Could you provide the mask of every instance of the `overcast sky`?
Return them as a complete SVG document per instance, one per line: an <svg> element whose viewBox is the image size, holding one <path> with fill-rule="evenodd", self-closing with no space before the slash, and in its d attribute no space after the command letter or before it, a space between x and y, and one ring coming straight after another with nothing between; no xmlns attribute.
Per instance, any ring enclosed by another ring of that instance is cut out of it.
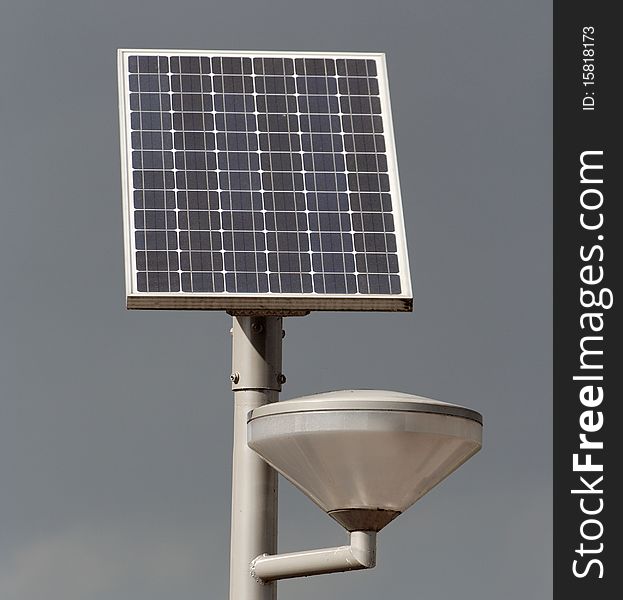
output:
<svg viewBox="0 0 623 600"><path fill-rule="evenodd" d="M284 398L350 386L396 389L469 406L485 415L484 449L379 535L378 568L368 572L325 576L279 584L280 599L315 600L325 598L448 600L541 600L551 596L551 6L537 0L358 0L270 1L4 0L0 9L0 577L1 600L195 600L227 597L232 403L229 386L230 318L224 313L129 312L125 310L116 66L117 47L386 52L416 308L412 315L318 313L286 321ZM292 551L344 543L344 531L288 483L281 481L280 550Z"/></svg>

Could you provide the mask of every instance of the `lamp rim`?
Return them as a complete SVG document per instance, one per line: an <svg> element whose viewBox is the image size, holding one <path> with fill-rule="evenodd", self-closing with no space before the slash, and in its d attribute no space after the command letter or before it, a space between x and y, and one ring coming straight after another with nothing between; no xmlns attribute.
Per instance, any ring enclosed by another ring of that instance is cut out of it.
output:
<svg viewBox="0 0 623 600"><path fill-rule="evenodd" d="M339 411L407 412L412 413L429 413L469 419L482 425L482 415L474 410L458 405L400 392L381 390L346 390L326 392L268 404L250 411L247 416L247 423L259 418L286 414L299 413Z"/></svg>

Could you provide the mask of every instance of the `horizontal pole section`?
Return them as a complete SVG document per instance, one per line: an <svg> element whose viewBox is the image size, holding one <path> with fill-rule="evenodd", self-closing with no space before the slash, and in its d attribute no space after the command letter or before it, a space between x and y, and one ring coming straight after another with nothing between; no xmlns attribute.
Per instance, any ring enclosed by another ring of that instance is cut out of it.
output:
<svg viewBox="0 0 623 600"><path fill-rule="evenodd" d="M355 531L350 533L350 545L323 549L273 555L260 555L251 562L251 574L257 581L266 582L275 580L372 568L376 563L376 532L368 531Z"/></svg>

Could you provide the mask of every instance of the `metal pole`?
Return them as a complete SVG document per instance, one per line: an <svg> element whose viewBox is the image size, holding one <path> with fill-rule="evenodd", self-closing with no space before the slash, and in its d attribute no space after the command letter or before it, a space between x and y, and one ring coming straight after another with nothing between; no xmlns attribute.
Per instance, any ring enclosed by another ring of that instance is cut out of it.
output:
<svg viewBox="0 0 623 600"><path fill-rule="evenodd" d="M233 457L230 572L230 600L276 600L276 582L260 583L251 576L251 560L262 554L275 554L277 550L277 473L247 446L247 413L252 409L277 401L284 378L281 372L282 346L282 317L272 317L238 316L233 318L232 387L234 394L234 436Z"/></svg>

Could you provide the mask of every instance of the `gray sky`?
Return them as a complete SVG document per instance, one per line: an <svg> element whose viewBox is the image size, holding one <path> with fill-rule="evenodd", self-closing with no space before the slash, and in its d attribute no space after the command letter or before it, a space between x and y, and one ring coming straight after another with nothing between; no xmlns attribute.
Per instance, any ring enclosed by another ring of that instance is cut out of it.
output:
<svg viewBox="0 0 623 600"><path fill-rule="evenodd" d="M405 215L416 302L414 314L316 314L288 320L284 364L288 379L283 398L347 387L390 388L466 405L485 415L484 450L381 533L378 566L373 571L279 583L281 599L358 598L541 600L551 595L551 9L548 2L500 0L316 0L312 2L232 0L225 2L107 0L5 0L0 11L0 416L0 599L5 600L184 600L227 597L231 431L229 316L223 313L125 312L115 50L119 47L216 49L385 51L387 55ZM281 482L280 550L291 551L344 543L343 531L287 482Z"/></svg>

